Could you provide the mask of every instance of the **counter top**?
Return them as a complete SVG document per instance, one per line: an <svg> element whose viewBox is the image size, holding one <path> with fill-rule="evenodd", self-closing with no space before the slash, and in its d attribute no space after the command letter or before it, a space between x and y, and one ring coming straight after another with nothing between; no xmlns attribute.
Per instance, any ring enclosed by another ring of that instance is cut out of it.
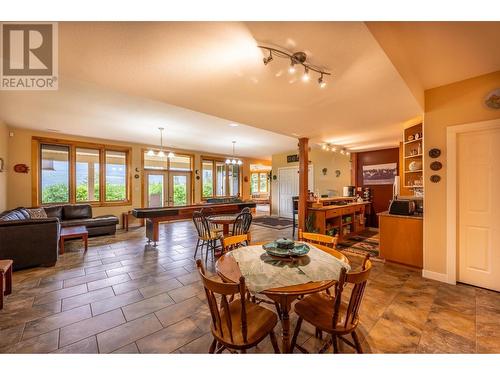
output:
<svg viewBox="0 0 500 375"><path fill-rule="evenodd" d="M400 218L409 219L423 220L423 215L400 215L390 214L389 211L385 211L383 212L377 213L377 216L381 216L396 217Z"/></svg>
<svg viewBox="0 0 500 375"><path fill-rule="evenodd" d="M343 205L329 205L321 207L309 207L306 209L311 210L321 211L338 209L355 206L366 205L371 203L369 202L363 202L357 203L359 202L352 202L354 203L350 203Z"/></svg>

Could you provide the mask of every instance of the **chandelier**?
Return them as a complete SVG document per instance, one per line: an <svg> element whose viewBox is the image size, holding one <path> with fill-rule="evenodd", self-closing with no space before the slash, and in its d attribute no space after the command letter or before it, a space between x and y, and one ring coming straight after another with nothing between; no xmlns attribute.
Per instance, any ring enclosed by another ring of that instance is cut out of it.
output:
<svg viewBox="0 0 500 375"><path fill-rule="evenodd" d="M345 148L336 146L329 143L325 143L321 145L322 150L327 151L337 152L338 151L343 155L350 155L350 152L346 149Z"/></svg>
<svg viewBox="0 0 500 375"><path fill-rule="evenodd" d="M163 149L163 134L164 128L162 127L157 128L160 130L160 150L156 155L154 149L150 149L147 153L148 156L155 156L155 155L160 158L164 158L165 157L165 153ZM175 156L173 152L169 152L167 156L168 159L174 158Z"/></svg>
<svg viewBox="0 0 500 375"><path fill-rule="evenodd" d="M225 163L229 165L229 164L236 165L241 165L243 164L242 160L238 159L235 158L235 145L236 141L232 141L232 159L228 158L229 159L226 159Z"/></svg>
<svg viewBox="0 0 500 375"><path fill-rule="evenodd" d="M310 76L309 72L312 71L318 73L319 77L317 81L320 88L325 88L327 84L325 80L325 76L331 75L331 73L325 71L317 67L312 65L306 61L307 57L306 53L302 52L289 53L285 51L270 47L262 46L257 46L264 50L269 52L268 56L263 58L264 65L266 65L272 61L274 56L291 60L290 61L290 65L288 71L290 74L294 74L297 71L296 66L301 66L304 68L304 72L302 76L302 81L306 82L310 81Z"/></svg>

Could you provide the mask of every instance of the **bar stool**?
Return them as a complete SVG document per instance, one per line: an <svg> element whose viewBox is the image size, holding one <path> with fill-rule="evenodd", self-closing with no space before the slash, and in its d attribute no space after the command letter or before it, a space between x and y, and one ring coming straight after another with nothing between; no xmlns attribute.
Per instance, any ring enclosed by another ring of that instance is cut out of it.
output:
<svg viewBox="0 0 500 375"><path fill-rule="evenodd" d="M4 295L8 295L12 293L12 268L13 260L0 260L0 310L3 309L3 301ZM5 285L5 293L4 290L4 283Z"/></svg>

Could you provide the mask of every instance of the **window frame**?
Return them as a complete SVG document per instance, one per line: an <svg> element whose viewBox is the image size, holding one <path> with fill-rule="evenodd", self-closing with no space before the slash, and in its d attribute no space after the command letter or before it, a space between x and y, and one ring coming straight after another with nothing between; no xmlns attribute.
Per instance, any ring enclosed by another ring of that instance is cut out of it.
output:
<svg viewBox="0 0 500 375"><path fill-rule="evenodd" d="M200 191L201 201L205 201L212 198L224 198L233 197L236 195L228 195L229 190L230 186L229 177L229 165L225 163L225 159L209 156L201 155L200 158L201 183L201 187ZM213 183L211 196L203 196L203 162L212 162L212 179ZM217 187L217 174L216 167L218 161L224 164L224 169L225 173L224 184L226 195L222 196L216 195ZM242 173L243 175L242 165L237 165L239 170L238 173L238 194L241 198L242 192Z"/></svg>
<svg viewBox="0 0 500 375"><path fill-rule="evenodd" d="M257 187L258 187L257 191L252 191L251 194L265 193L269 193L270 192L269 190L270 186L268 174L270 172L264 171L254 171L250 173L250 187L252 187L252 182L251 184L252 179L252 175L256 174L257 176ZM260 188L261 178L261 174L266 174L266 190L264 191L263 192Z"/></svg>
<svg viewBox="0 0 500 375"><path fill-rule="evenodd" d="M120 206L124 206L131 205L132 199L132 173L131 162L132 148L128 147L76 141L64 139L52 138L32 136L32 164L33 168L32 175L32 206L50 206L58 203L52 203L42 204L41 199L41 184L42 180L41 171L41 145L44 144L69 147L69 202L60 203L58 204L89 204L95 207ZM76 201L76 148L82 148L99 150L99 179L100 183L99 190L99 201ZM105 168L106 170L105 155L106 151L124 152L126 157L125 166L126 170L125 174L126 192L126 199L119 201L106 201L105 192Z"/></svg>

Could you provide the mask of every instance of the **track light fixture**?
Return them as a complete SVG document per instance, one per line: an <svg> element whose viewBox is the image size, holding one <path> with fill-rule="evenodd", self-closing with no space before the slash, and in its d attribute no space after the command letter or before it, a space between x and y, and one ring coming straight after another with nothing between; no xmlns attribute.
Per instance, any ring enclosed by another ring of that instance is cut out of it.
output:
<svg viewBox="0 0 500 375"><path fill-rule="evenodd" d="M273 51L269 50L269 55L268 57L264 57L263 59L264 65L266 65L271 61L273 60L272 52Z"/></svg>
<svg viewBox="0 0 500 375"><path fill-rule="evenodd" d="M323 72L318 80L318 83L320 87L321 88L322 88L326 87L326 83L323 78Z"/></svg>
<svg viewBox="0 0 500 375"><path fill-rule="evenodd" d="M310 76L309 71L313 71L321 75L319 76L318 83L320 88L325 88L327 84L324 76L331 75L331 73L327 72L322 69L307 62L306 63L307 55L303 52L299 52L291 53L278 49L271 47L261 46L257 46L264 50L269 52L269 56L263 58L264 65L266 65L273 60L273 55L278 57L285 58L290 60L290 65L287 71L291 74L294 74L296 71L296 65L302 65L304 68L304 73L302 77L302 82L310 82Z"/></svg>
<svg viewBox="0 0 500 375"><path fill-rule="evenodd" d="M336 152L339 148L338 146L333 145L329 143L325 143L321 144L321 149L325 151L329 151ZM345 148L341 148L340 149L339 153L343 155L350 155L350 152Z"/></svg>

